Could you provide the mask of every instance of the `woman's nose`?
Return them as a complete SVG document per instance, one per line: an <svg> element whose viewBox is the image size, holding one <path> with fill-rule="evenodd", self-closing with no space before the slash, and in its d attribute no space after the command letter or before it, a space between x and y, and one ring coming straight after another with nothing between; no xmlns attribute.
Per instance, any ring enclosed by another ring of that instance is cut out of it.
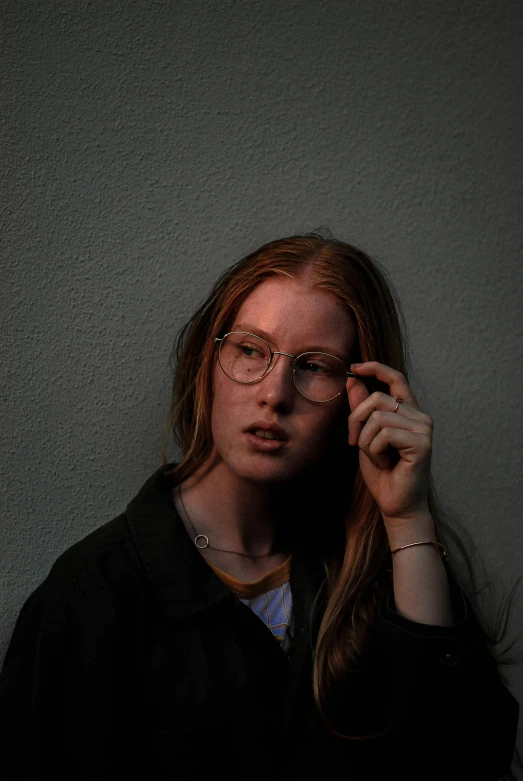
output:
<svg viewBox="0 0 523 781"><path fill-rule="evenodd" d="M270 399L272 403L282 400L287 400L293 397L295 390L292 374L292 359L285 355L275 355L273 359L273 364L268 372L260 381L260 393Z"/></svg>

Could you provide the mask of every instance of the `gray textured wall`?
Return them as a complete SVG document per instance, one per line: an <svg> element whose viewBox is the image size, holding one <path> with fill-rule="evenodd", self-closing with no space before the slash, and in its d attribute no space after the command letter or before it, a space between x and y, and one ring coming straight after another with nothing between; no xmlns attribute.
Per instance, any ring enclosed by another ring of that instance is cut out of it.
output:
<svg viewBox="0 0 523 781"><path fill-rule="evenodd" d="M456 515L480 550L489 573L507 590L522 571L521 491L522 487L522 317L521 298L522 66L521 3L493 0L458 2L289 1L273 2L54 2L10 0L2 6L7 43L3 68L5 109L0 114L5 152L1 304L2 324L2 502L0 651L3 656L19 607L63 549L122 510L146 477L161 463L160 438L170 387L168 356L177 331L224 268L266 240L326 224L338 237L361 245L388 269L405 310L417 376L412 383L422 406L435 420L434 478L445 507ZM523 609L519 591L510 636L522 627ZM521 667L511 671L513 692L523 702Z"/></svg>

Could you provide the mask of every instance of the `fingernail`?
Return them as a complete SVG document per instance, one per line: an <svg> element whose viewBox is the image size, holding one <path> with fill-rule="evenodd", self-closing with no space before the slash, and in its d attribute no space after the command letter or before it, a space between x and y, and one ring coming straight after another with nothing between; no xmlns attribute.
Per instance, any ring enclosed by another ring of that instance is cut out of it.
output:
<svg viewBox="0 0 523 781"><path fill-rule="evenodd" d="M364 364L360 363L353 363L349 366L351 366L351 368L358 368L362 366Z"/></svg>

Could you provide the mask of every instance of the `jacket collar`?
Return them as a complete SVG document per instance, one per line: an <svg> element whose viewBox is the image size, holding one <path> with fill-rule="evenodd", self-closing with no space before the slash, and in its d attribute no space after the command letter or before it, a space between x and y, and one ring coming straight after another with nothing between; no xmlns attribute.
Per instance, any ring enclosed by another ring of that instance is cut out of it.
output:
<svg viewBox="0 0 523 781"><path fill-rule="evenodd" d="M177 622L232 597L231 592L206 563L196 549L189 537L175 506L172 496L174 482L168 473L176 464L171 463L161 467L148 479L134 499L128 504L126 513L129 526L139 555L152 587L169 618Z"/></svg>
<svg viewBox="0 0 523 781"><path fill-rule="evenodd" d="M176 509L172 495L175 484L169 473L176 464L170 463L159 468L146 482L136 496L127 506L126 516L140 558L152 587L165 612L171 621L178 622L227 600L234 602L238 600L207 564L194 546ZM322 574L318 563L313 564L304 547L296 546L292 551L291 580L296 633L308 637L307 611L314 597L316 579Z"/></svg>

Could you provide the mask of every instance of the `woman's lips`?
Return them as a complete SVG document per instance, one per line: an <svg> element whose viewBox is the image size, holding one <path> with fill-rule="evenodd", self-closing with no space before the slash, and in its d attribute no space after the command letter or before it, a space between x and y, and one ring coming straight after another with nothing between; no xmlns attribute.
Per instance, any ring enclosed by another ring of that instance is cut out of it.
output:
<svg viewBox="0 0 523 781"><path fill-rule="evenodd" d="M253 447L258 450L264 452L274 452L282 449L287 445L286 441L271 439L266 439L255 434L249 431L244 434Z"/></svg>

